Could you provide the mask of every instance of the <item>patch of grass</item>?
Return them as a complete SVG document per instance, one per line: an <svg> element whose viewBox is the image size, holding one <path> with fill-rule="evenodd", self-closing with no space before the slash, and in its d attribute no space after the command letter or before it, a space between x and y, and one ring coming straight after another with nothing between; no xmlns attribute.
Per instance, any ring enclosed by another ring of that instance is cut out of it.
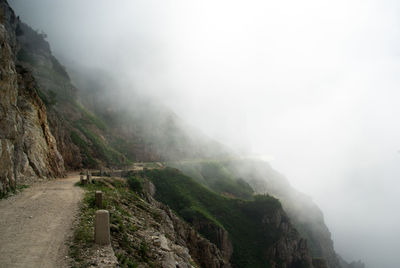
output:
<svg viewBox="0 0 400 268"><path fill-rule="evenodd" d="M99 129L104 131L107 130L107 126L102 120L86 109L80 104L76 102L75 105L78 109L81 112L82 116L81 122L87 125L92 124L93 124Z"/></svg>
<svg viewBox="0 0 400 268"><path fill-rule="evenodd" d="M29 188L29 186L24 184L17 184L16 187L7 187L5 191L4 192L0 192L0 199L4 199L7 198L12 195L22 192L24 189Z"/></svg>
<svg viewBox="0 0 400 268"><path fill-rule="evenodd" d="M77 132L73 131L72 131L70 135L70 137L73 143L79 147L81 152L83 155L84 156L82 160L84 166L86 167L93 168L97 167L97 162L89 151L88 144L79 136Z"/></svg>
<svg viewBox="0 0 400 268"><path fill-rule="evenodd" d="M94 217L96 209L90 207L87 202L89 197L86 192L84 201L80 211L80 219L78 224L74 231L73 240L72 244L70 245L69 254L74 260L76 262L81 264L85 264L85 257L83 253L85 249L92 247L94 242L93 240L94 232Z"/></svg>
<svg viewBox="0 0 400 268"><path fill-rule="evenodd" d="M101 181L95 181L95 183L81 186L79 182L74 185L79 186L86 190L80 210L79 221L74 231L73 240L70 246L69 254L80 267L87 267L88 265L87 260L85 256L85 252L94 245L94 223L95 213L98 209L95 204L95 191L99 190L103 192L103 207L108 208L112 205L112 194L113 189L109 188L105 182Z"/></svg>
<svg viewBox="0 0 400 268"><path fill-rule="evenodd" d="M127 178L127 182L129 186L130 189L134 191L139 193L143 192L143 185L144 183L142 178L135 176L132 175Z"/></svg>
<svg viewBox="0 0 400 268"><path fill-rule="evenodd" d="M216 192L227 196L250 200L252 199L254 192L250 185L242 179L237 176L226 164L226 161L212 160L203 160L201 161L193 162L185 161L168 163L168 165L177 168L200 183L206 186Z"/></svg>
<svg viewBox="0 0 400 268"><path fill-rule="evenodd" d="M97 209L95 205L95 191L99 190L103 192L103 207L110 212L110 228L113 246L116 250L116 255L118 259L120 267L138 267L139 263L145 263L151 267L153 264L148 257L148 246L144 242L141 244L136 244L128 238L137 233L138 227L131 221L132 215L129 210L129 206L137 205L145 202L138 197L136 193L130 190L127 181L115 178L103 178L95 180L93 184L81 185L78 181L77 185L86 190L85 195L81 209L80 220L79 224L75 230L73 243L70 248L70 255L78 265L85 267L85 263L84 254L85 250L93 245L93 221L95 213Z"/></svg>
<svg viewBox="0 0 400 268"><path fill-rule="evenodd" d="M123 254L116 254L116 256L118 260L121 267L134 268L138 267L138 264L132 260L132 259L127 256Z"/></svg>
<svg viewBox="0 0 400 268"><path fill-rule="evenodd" d="M139 249L139 253L142 258L142 259L146 261L147 259L148 248L147 244L143 241L140 245Z"/></svg>
<svg viewBox="0 0 400 268"><path fill-rule="evenodd" d="M89 129L82 119L75 122L75 126L92 144L87 144L87 148L90 148L96 156L97 158L101 159L111 166L118 166L130 164L130 161L123 155L107 144L107 142Z"/></svg>

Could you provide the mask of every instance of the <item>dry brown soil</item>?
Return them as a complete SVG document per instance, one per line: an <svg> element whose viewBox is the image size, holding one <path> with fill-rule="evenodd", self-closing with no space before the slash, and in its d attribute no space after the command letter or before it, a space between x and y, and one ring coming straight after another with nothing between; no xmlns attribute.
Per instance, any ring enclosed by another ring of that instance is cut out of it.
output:
<svg viewBox="0 0 400 268"><path fill-rule="evenodd" d="M76 172L75 174L69 174L67 178L59 179L36 184L25 190L21 193L6 199L0 201L0 268L17 267L68 267L67 256L68 248L66 242L68 238L72 236L72 227L74 220L78 213L79 203L83 196L83 190L73 185L79 180L79 176Z"/></svg>

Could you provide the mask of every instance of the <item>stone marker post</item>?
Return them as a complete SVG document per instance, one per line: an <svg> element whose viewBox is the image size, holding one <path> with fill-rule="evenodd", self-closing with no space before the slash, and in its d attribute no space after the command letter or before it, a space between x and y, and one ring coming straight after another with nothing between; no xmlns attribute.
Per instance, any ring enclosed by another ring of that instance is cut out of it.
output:
<svg viewBox="0 0 400 268"><path fill-rule="evenodd" d="M95 199L96 207L100 208L101 210L102 206L102 192L100 191L96 191L95 194Z"/></svg>
<svg viewBox="0 0 400 268"><path fill-rule="evenodd" d="M111 243L110 240L110 233L109 216L109 212L106 210L98 210L96 211L95 220L95 243L99 245L108 245Z"/></svg>

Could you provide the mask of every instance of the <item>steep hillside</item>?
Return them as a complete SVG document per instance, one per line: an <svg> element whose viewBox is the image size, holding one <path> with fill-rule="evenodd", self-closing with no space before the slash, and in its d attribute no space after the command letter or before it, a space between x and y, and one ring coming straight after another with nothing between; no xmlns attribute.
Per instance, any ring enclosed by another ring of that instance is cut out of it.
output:
<svg viewBox="0 0 400 268"><path fill-rule="evenodd" d="M263 195L257 196L251 201L233 198L227 198L210 191L191 178L186 176L176 169L167 168L163 170L151 170L144 174L156 186L155 198L171 207L175 211L185 220L193 225L195 229L219 247L222 252L234 267L312 267L312 261L307 247L307 243L292 226L289 219L283 210L279 201L272 197Z"/></svg>
<svg viewBox="0 0 400 268"><path fill-rule="evenodd" d="M10 191L15 190L18 184L26 183L41 178L49 178L64 175L64 165L62 157L58 151L56 141L51 132L47 120L46 107L39 96L37 85L31 72L17 63L16 56L19 46L16 36L19 32L19 20L5 1L0 0L0 42L1 46L0 65L0 105L1 109L0 122L0 197Z"/></svg>
<svg viewBox="0 0 400 268"><path fill-rule="evenodd" d="M155 161L187 158L206 157L224 154L228 151L219 144L199 134L194 130L188 133L190 127L181 122L179 118L168 109L157 103L138 95L133 95L128 98L118 95L118 83L114 81L105 74L92 71L77 71L73 72L77 84L83 88L78 90L72 83L69 75L64 68L52 54L48 43L45 39L46 35L32 30L27 24L22 23L18 24L18 40L20 47L18 54L18 62L25 68L31 70L36 81L39 95L47 107L50 126L55 136L59 150L63 157L67 168L74 169L85 167L93 168L103 166L114 167L130 165L131 161Z"/></svg>
<svg viewBox="0 0 400 268"><path fill-rule="evenodd" d="M259 160L239 159L213 161L212 160L200 161L188 161L172 162L168 164L180 169L186 174L191 176L204 185L217 192L229 196L233 196L252 199L251 194L269 194L279 199L294 225L301 235L308 240L310 249L313 257L327 259L330 268L341 267L339 260L334 249L330 233L324 222L323 214L319 208L313 203L311 199L294 189L284 177L270 167L268 163Z"/></svg>
<svg viewBox="0 0 400 268"><path fill-rule="evenodd" d="M168 108L158 101L143 94L138 94L132 86L122 84L105 72L100 70L83 69L82 67L77 66L72 70L74 82L79 86L79 99L83 103L108 125L117 131L114 133L124 140L128 140L134 142L141 147L137 154L133 155L135 151L134 145L123 148L124 152L134 158L140 160L144 158L149 161L162 159L163 160L193 159L225 156L232 153L228 148L204 135L197 129L187 124Z"/></svg>
<svg viewBox="0 0 400 268"><path fill-rule="evenodd" d="M71 81L68 74L65 69L52 54L49 45L45 39L45 34L39 33L33 30L26 24L20 22L19 27L18 41L21 47L17 55L19 63L27 69L31 70L36 81L39 95L47 107L50 126L56 138L58 147L63 157L65 164L68 169L76 169L84 167L94 168L100 166L119 166L129 164L130 161L120 152L114 148L111 143L114 142L112 130L101 120L78 101L77 95L78 89L72 85Z"/></svg>

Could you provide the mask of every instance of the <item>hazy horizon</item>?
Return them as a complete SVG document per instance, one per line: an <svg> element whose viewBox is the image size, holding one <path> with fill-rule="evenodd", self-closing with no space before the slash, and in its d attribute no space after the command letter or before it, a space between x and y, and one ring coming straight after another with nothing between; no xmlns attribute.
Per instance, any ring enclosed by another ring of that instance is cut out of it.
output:
<svg viewBox="0 0 400 268"><path fill-rule="evenodd" d="M211 137L246 155L256 155L269 161L275 169L284 174L295 187L310 196L324 212L326 222L332 234L336 251L348 261L361 259L369 268L388 267L400 267L400 260L395 252L400 246L400 216L396 214L400 198L398 194L400 170L400 124L395 123L400 110L400 75L400 3L396 1L319 1L315 0L270 2L260 1L171 1L141 0L112 2L103 0L69 1L41 0L33 1L9 0L20 19L36 29L44 31L54 53L66 67L101 68L131 87L127 87L127 97L131 89L154 98L171 108L186 121Z"/></svg>

